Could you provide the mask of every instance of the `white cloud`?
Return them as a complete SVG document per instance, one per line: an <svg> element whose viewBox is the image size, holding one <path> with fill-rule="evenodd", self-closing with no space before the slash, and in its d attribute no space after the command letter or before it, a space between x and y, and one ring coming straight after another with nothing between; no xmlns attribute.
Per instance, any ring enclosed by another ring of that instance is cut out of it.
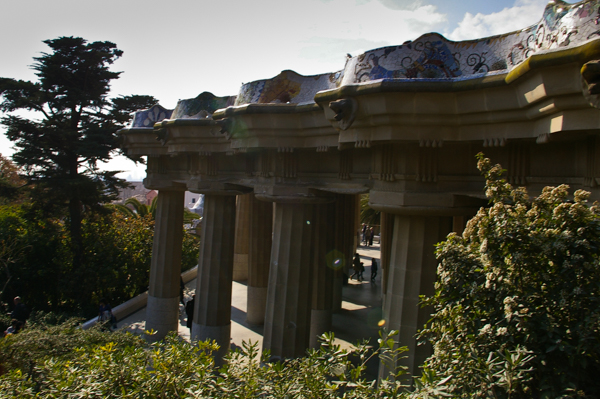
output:
<svg viewBox="0 0 600 399"><path fill-rule="evenodd" d="M412 40L435 29L442 23L446 21L446 16L438 11L435 6L426 5L408 9L400 9L405 0L388 0L393 3L399 8L390 9L389 5L382 4L387 0L357 2L352 6L347 6L347 0L332 0L326 3L313 3L310 9L310 14L301 19L307 28L299 32L299 36L295 37L293 33L287 36L288 43L295 39L301 48L299 54L301 58L317 59L321 61L336 60L337 69L341 69L347 53L356 55L374 48L390 45L401 44L407 40ZM299 16L303 10L297 10Z"/></svg>
<svg viewBox="0 0 600 399"><path fill-rule="evenodd" d="M417 9L422 6L422 1L418 0L377 0L385 6L391 9L398 10L402 9L409 10L413 10Z"/></svg>
<svg viewBox="0 0 600 399"><path fill-rule="evenodd" d="M467 12L457 28L448 35L448 38L455 41L481 38L499 34L507 33L525 28L541 20L544 9L549 0L516 0L513 7L507 8L495 13L487 14L478 13L474 15Z"/></svg>

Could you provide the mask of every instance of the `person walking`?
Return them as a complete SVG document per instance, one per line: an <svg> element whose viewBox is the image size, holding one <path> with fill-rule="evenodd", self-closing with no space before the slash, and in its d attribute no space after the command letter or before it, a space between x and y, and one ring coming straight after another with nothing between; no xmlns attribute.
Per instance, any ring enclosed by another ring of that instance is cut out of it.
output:
<svg viewBox="0 0 600 399"><path fill-rule="evenodd" d="M360 261L360 257L358 253L356 253L354 258L353 261L353 266L354 274L350 277L351 281L356 275L358 281L361 281L361 277L362 273L361 271L362 265Z"/></svg>
<svg viewBox="0 0 600 399"><path fill-rule="evenodd" d="M185 306L186 316L187 314L187 320L186 325L190 330L190 335L191 337L193 319L194 311L195 299L195 295L194 293L191 300L189 300Z"/></svg>
<svg viewBox="0 0 600 399"><path fill-rule="evenodd" d="M363 223L362 226L362 239L361 241L365 246L367 242L367 225Z"/></svg>
<svg viewBox="0 0 600 399"><path fill-rule="evenodd" d="M374 229L372 226L368 232L368 237L369 243L368 241L368 246L372 246L373 245L374 235L375 237Z"/></svg>
<svg viewBox="0 0 600 399"><path fill-rule="evenodd" d="M372 258L371 271L371 282L374 283L375 281L375 277L377 276L378 266L375 258Z"/></svg>

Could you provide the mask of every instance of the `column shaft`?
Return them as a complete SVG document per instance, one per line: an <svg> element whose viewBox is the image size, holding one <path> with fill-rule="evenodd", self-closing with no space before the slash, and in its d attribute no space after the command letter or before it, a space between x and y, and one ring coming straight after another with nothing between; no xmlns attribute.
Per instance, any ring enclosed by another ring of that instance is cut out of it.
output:
<svg viewBox="0 0 600 399"><path fill-rule="evenodd" d="M390 261L392 237L393 237L394 222L395 216L392 214L385 212L381 212L380 219L381 226L380 231L381 242L380 247L380 255L382 279L382 293L384 297L387 290L387 281Z"/></svg>
<svg viewBox="0 0 600 399"><path fill-rule="evenodd" d="M249 251L249 233L251 200L255 197L253 194L237 195L236 216L235 238L234 255L233 278L234 281L244 281L248 279L248 269L249 261L248 257Z"/></svg>
<svg viewBox="0 0 600 399"><path fill-rule="evenodd" d="M420 308L419 303L419 295L433 295L436 277L437 263L434 252L436 243L442 240L450 232L452 225L452 219L443 217L405 216L396 215L395 219L387 286L383 310L387 330L399 330L399 344L408 346L409 350L406 354L407 358L398 362L408 367L413 376L418 370L418 366L431 354L431 348L427 346L417 346L415 336L417 332L428 320L431 312L429 308ZM388 371L381 365L380 370L380 376L384 378Z"/></svg>
<svg viewBox="0 0 600 399"><path fill-rule="evenodd" d="M338 254L334 251L335 247L335 204L324 204L315 206L315 222L313 238L314 245L313 276L313 286L310 339L309 346L312 348L318 348L319 344L318 337L323 333L331 330L333 301L333 287L335 270L342 268L342 261Z"/></svg>
<svg viewBox="0 0 600 399"><path fill-rule="evenodd" d="M347 280L352 265L352 261L355 251L354 243L356 234L354 230L356 226L356 197L353 195L338 195L336 199L335 214L335 248L343 257L343 269L335 272L333 291L333 311L340 311L342 304L342 287Z"/></svg>
<svg viewBox="0 0 600 399"><path fill-rule="evenodd" d="M155 330L156 334L148 338L151 342L164 338L170 331L177 331L178 326L179 299L183 227L184 191L162 191L158 194L154 233L152 257L150 271L149 292L146 313L146 330Z"/></svg>
<svg viewBox="0 0 600 399"><path fill-rule="evenodd" d="M263 324L264 322L267 297L267 292L272 241L273 223L273 203L256 200L251 193L250 219L248 289L247 292L247 322L253 324Z"/></svg>
<svg viewBox="0 0 600 399"><path fill-rule="evenodd" d="M194 317L192 328L192 340L199 340L214 339L221 347L217 355L217 362L229 350L230 344L231 316L231 305L235 219L235 196L220 196L206 194L204 200L204 214L199 258Z"/></svg>
<svg viewBox="0 0 600 399"><path fill-rule="evenodd" d="M312 248L313 212L313 205L288 203L276 203L274 230L264 330L263 349L269 349L274 357L290 358L303 356L309 344L312 278L311 280L313 255Z"/></svg>

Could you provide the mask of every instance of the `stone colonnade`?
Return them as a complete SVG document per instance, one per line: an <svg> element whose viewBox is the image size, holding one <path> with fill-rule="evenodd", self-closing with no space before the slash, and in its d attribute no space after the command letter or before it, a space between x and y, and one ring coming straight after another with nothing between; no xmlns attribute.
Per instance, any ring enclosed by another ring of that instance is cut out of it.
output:
<svg viewBox="0 0 600 399"><path fill-rule="evenodd" d="M236 203L236 196L205 194L194 317L191 336L193 340L214 339L220 346L219 359L226 353L230 345L232 284L236 270L246 270L248 283L247 321L252 324L264 324L263 349L269 349L275 358L290 358L304 355L307 348L317 346L317 336L331 329L332 312L341 307L341 287L352 261L358 202L355 195L336 195L314 202L292 201L274 202L259 200L253 194L239 195ZM173 206L184 192L174 191L160 191L154 249L161 255L153 258L151 277L150 297L147 309L147 328L155 330L152 340L163 338L168 332L177 330L181 244L181 234L175 234L182 221L181 207ZM248 240L248 255L244 265L237 251L239 241ZM241 214L246 219L243 224L235 218Z"/></svg>
<svg viewBox="0 0 600 399"><path fill-rule="evenodd" d="M358 203L356 195L335 195L320 203L258 200L253 194L239 195L237 201L235 196L206 194L192 335L193 340L213 339L220 345L219 360L230 347L232 285L236 260L235 243L247 236L248 250L246 266L248 283L247 321L252 324L264 324L263 349L269 349L274 358L288 358L302 356L308 347L317 347L319 335L331 329L332 313L341 307L341 290L343 279L347 277L355 248ZM429 311L418 306L419 296L433 294L437 263L434 253L434 245L446 236L457 222L446 216L399 215L383 212L382 219L381 267L383 292L383 312L386 328L400 330L399 343L409 347L408 357L400 362L414 371L431 352L428 346L417 346L414 337L418 330L428 319ZM182 219L180 200L182 191L160 191L154 251L160 255L153 258L146 326L158 332L152 338L158 339L177 329L179 260L181 255L181 237L176 227ZM236 217L242 212L247 212L244 230ZM389 371L382 367L380 372L383 377Z"/></svg>
<svg viewBox="0 0 600 399"><path fill-rule="evenodd" d="M316 87L315 77L303 77L307 90L314 90L312 103L259 101L245 104L252 86L244 86L238 103L206 93L181 103L169 115L158 106L140 113L131 127L121 130L124 148L131 157L148 156L146 187L159 190L146 326L157 332L151 339L159 339L177 328L183 190L206 194L194 321L192 334L195 339L215 338L226 352L230 342L232 280L248 280L248 322L265 325L264 347L277 357L299 357L331 323L331 314L341 308L344 271L349 271L356 242L358 193L370 193L369 206L382 212L381 270L385 327L400 330L399 344L410 347L405 363L412 372L430 352L430 348L417 346L414 335L427 319L429 311L418 307L419 296L433 292L437 264L433 246L452 230L460 230L479 207L485 206L484 181L476 167L476 154L484 150L486 156L507 168L508 183L526 187L533 197L548 185L569 184L572 189L590 190L592 200L600 199L600 109L598 95L590 91L597 79L582 73L596 68L599 61L590 61L591 55L600 54L600 39L541 56L504 72L453 81L361 81L366 72L335 87ZM210 103L218 104L198 114L186 114ZM288 71L272 81L290 82ZM349 63L349 80L358 64ZM337 75L328 75L318 81L329 82ZM156 115L163 113L165 119L157 122Z"/></svg>

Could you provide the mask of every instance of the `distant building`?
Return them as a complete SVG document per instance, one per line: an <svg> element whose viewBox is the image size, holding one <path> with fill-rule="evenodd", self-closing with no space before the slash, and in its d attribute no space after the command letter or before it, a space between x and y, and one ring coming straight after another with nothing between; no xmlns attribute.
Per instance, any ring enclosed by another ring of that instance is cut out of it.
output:
<svg viewBox="0 0 600 399"><path fill-rule="evenodd" d="M132 186L127 188L120 190L118 200L115 202L122 203L129 198L136 197L142 204L151 205L152 201L158 194L158 190L151 190L144 187L143 182L139 181L127 182ZM184 200L184 206L191 210L199 214L202 214L197 210L199 205L201 210L203 202L201 194L186 192Z"/></svg>
<svg viewBox="0 0 600 399"><path fill-rule="evenodd" d="M155 190L150 190L146 195L146 203L147 205L151 205L154 199L158 194L159 193Z"/></svg>
<svg viewBox="0 0 600 399"><path fill-rule="evenodd" d="M123 202L127 199L133 197L140 198L146 198L146 195L152 190L146 189L141 181L135 182L128 182L131 186L127 188L120 190L119 194L119 198L118 202Z"/></svg>

